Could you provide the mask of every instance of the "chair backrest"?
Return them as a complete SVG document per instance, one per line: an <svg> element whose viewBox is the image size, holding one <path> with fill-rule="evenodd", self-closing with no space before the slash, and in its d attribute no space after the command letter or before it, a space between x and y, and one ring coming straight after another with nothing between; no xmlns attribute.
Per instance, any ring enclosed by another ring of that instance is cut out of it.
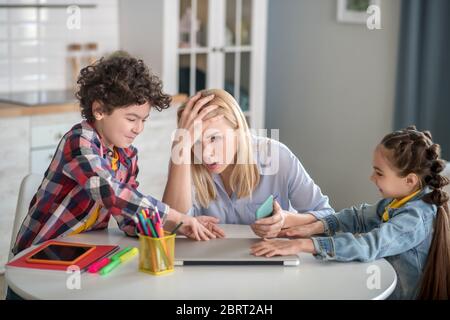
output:
<svg viewBox="0 0 450 320"><path fill-rule="evenodd" d="M13 246L16 239L17 234L22 223L28 212L29 206L32 199L34 195L38 189L43 179L42 175L31 173L25 177L22 181L20 188L14 221L11 239L10 245L9 256L9 260L13 257L11 250Z"/></svg>

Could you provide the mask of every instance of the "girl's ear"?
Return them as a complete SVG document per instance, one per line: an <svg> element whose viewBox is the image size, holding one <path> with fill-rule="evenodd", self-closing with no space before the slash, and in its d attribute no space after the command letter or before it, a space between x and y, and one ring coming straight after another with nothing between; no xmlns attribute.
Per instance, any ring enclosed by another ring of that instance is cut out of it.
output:
<svg viewBox="0 0 450 320"><path fill-rule="evenodd" d="M419 182L420 180L416 173L411 173L406 176L406 182L409 187L414 188L419 185Z"/></svg>
<svg viewBox="0 0 450 320"><path fill-rule="evenodd" d="M103 108L101 104L97 101L94 101L92 105L92 113L94 117L96 120L100 120L103 119L104 115Z"/></svg>

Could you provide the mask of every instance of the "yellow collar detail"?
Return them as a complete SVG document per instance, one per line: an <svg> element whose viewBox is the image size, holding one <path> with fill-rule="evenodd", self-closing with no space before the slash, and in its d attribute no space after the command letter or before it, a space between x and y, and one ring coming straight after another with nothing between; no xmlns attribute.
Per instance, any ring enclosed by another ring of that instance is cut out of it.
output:
<svg viewBox="0 0 450 320"><path fill-rule="evenodd" d="M387 206L386 207L384 212L382 216L383 222L387 222L389 220L389 216L388 209L396 208L400 208L401 207L406 203L413 198L422 191L420 190L417 191L399 200L395 199Z"/></svg>

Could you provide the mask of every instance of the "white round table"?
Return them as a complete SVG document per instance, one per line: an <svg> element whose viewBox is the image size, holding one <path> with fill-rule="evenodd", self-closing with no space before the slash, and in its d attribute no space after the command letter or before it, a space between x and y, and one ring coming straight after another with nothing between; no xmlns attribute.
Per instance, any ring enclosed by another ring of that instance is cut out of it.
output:
<svg viewBox="0 0 450 320"><path fill-rule="evenodd" d="M81 274L80 289L68 289L66 284L70 275L64 272L21 268L6 266L5 281L17 294L26 299L191 299L197 300L216 299L226 300L257 299L386 299L395 288L397 279L395 271L389 263L383 259L368 263L352 262L343 263L337 262L321 261L308 254L300 254L300 265L296 267L270 266L176 266L174 272L166 275L154 276L138 271L138 257L117 268L107 276L102 276L85 272ZM138 239L127 237L118 228L85 233L64 238L64 241L98 244L115 244L138 247ZM223 225L228 237L239 237L256 238L248 226L236 225ZM33 247L23 251L20 256L33 249ZM373 276L379 276L379 281L373 281Z"/></svg>

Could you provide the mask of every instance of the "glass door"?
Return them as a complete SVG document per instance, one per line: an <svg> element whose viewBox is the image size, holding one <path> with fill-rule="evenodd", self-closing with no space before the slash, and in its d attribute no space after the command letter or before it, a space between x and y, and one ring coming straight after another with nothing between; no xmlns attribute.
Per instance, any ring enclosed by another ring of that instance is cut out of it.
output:
<svg viewBox="0 0 450 320"><path fill-rule="evenodd" d="M178 55L178 92L192 95L196 92L207 87L208 79L208 55L211 50L208 42L209 32L209 15L210 5L209 0L180 0L179 5L179 32Z"/></svg>
<svg viewBox="0 0 450 320"><path fill-rule="evenodd" d="M192 96L198 91L207 88L223 88L235 97L244 112L248 122L254 128L263 126L264 120L264 108L266 28L268 0L164 0L165 11L172 15L164 21L164 51L169 54L164 59L164 78L170 91L174 93L182 93Z"/></svg>
<svg viewBox="0 0 450 320"><path fill-rule="evenodd" d="M250 74L252 46L252 22L252 0L227 0L225 13L226 15L225 33L224 60L225 75L224 76L224 89L235 97L245 114L247 119L249 118L250 102L250 83L251 79Z"/></svg>

